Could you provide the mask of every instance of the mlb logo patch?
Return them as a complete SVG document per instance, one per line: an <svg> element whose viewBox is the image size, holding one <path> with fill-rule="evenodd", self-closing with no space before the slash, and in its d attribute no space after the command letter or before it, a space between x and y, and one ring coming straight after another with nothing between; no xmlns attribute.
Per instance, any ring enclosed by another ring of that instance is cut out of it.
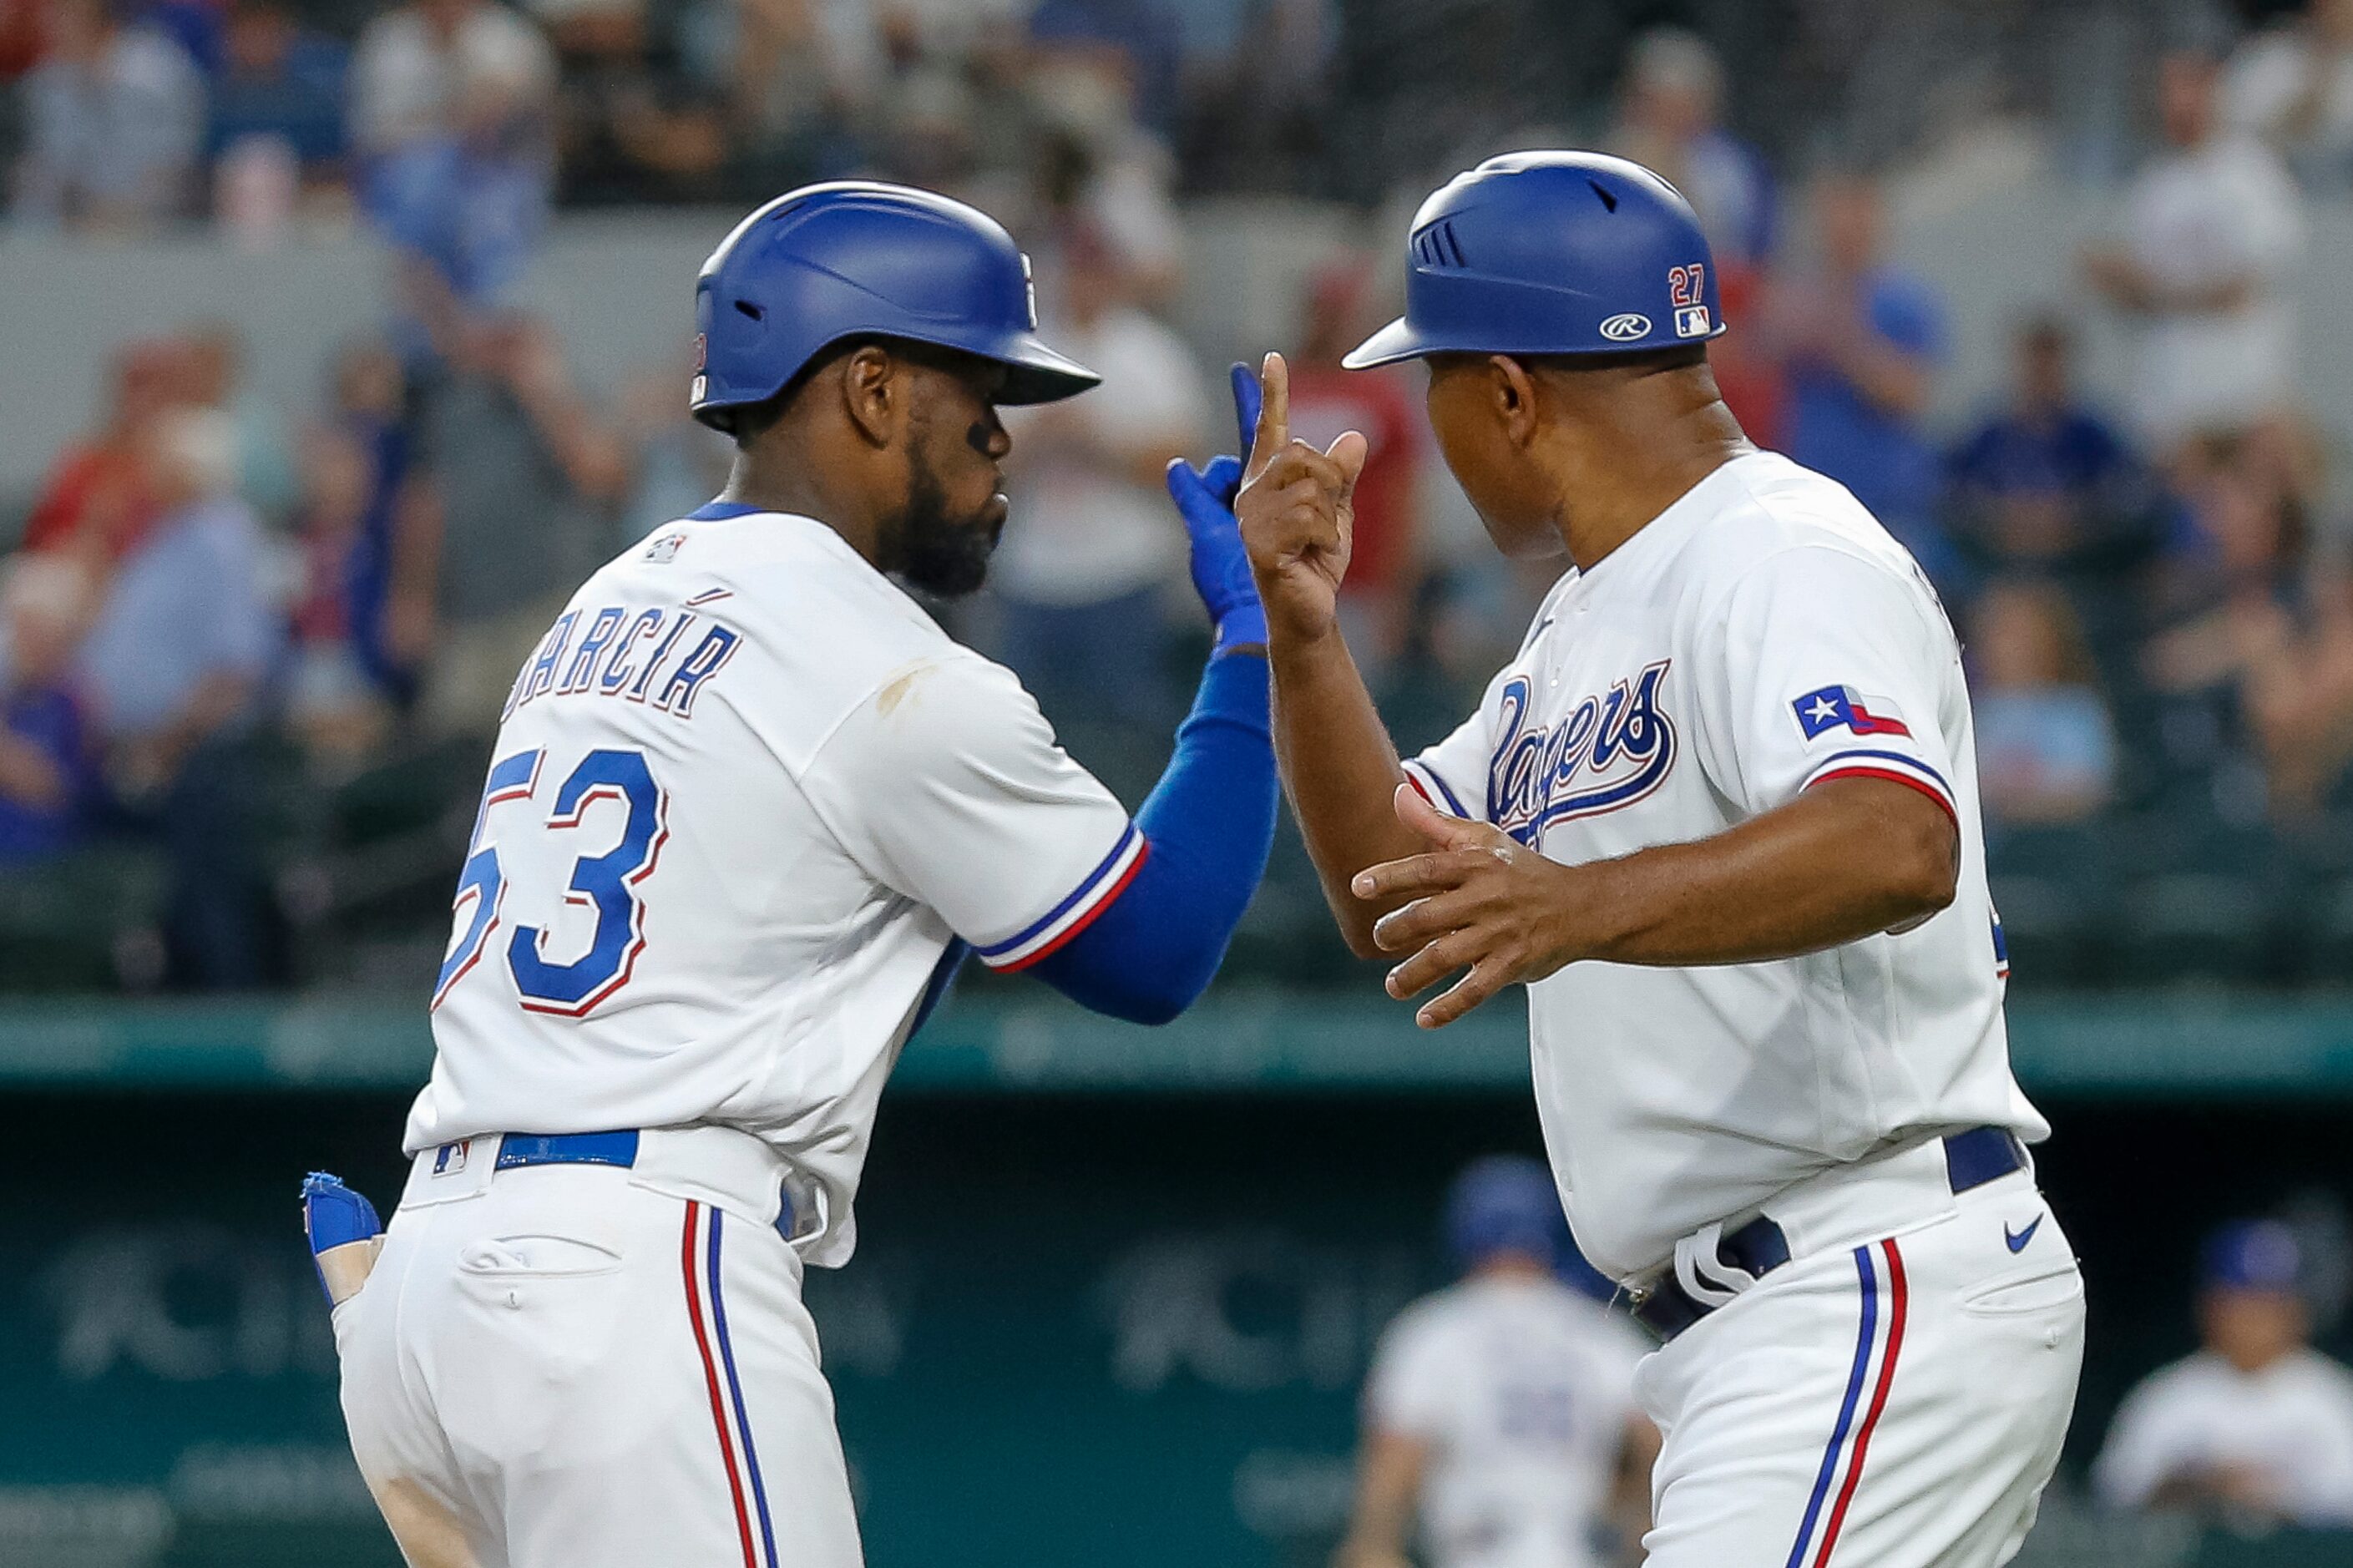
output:
<svg viewBox="0 0 2353 1568"><path fill-rule="evenodd" d="M669 563L675 560L686 539L685 532L674 531L656 537L649 542L644 552L644 559L657 563Z"/></svg>
<svg viewBox="0 0 2353 1568"><path fill-rule="evenodd" d="M436 1152L433 1173L436 1177L463 1171L467 1163L470 1149L470 1138L441 1145Z"/></svg>
<svg viewBox="0 0 2353 1568"><path fill-rule="evenodd" d="M1804 695L1793 700L1792 706L1805 740L1810 741L1835 728L1845 727L1857 735L1890 735L1909 737L1911 732L1889 699L1867 696L1845 686L1830 686Z"/></svg>
<svg viewBox="0 0 2353 1568"><path fill-rule="evenodd" d="M1678 337L1686 339L1706 335L1712 329L1712 319L1708 307L1703 304L1682 307L1676 310L1676 331Z"/></svg>

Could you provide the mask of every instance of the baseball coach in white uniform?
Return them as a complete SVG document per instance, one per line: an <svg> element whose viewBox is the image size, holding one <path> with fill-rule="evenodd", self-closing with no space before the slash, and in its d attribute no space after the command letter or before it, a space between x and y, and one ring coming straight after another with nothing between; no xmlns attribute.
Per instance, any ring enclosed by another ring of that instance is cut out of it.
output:
<svg viewBox="0 0 2353 1568"><path fill-rule="evenodd" d="M626 551L583 584L518 676L497 741L432 1006L438 1058L405 1133L414 1173L364 1286L333 1288L347 1424L358 1463L413 1564L480 1568L853 1568L860 1545L801 1270L846 1261L854 1243L852 1204L883 1080L963 957L1034 973L1094 1010L1143 1022L1173 1017L1206 985L1265 864L1275 807L1262 616L1229 507L1240 458L1169 471L1219 643L1162 783L1134 818L1066 754L1013 674L952 642L892 578L943 595L976 588L1007 512L998 468L1010 445L996 407L1076 395L1094 378L1037 340L1025 258L997 224L964 205L904 187L847 182L791 192L745 218L701 275L694 412L733 436L740 454L723 498ZM331 1282L372 1243L352 1195L313 1177L312 1241Z"/></svg>
<svg viewBox="0 0 2353 1568"><path fill-rule="evenodd" d="M1535 1085L1552 1163L1578 1244L1664 1343L1641 1366L1636 1393L1663 1434L1646 1547L1652 1568L1973 1568L2007 1562L2028 1531L2068 1424L2082 1352L2083 1289L2068 1242L2035 1187L2026 1147L2048 1130L2011 1079L2001 1007L2007 962L1985 878L1968 702L1954 633L1915 563L1843 487L1748 444L1717 395L1704 345L1722 330L1708 247L1681 195L1640 165L1585 153L1532 153L1491 160L1433 195L1414 220L1407 313L1353 353L1352 366L1426 359L1430 417L1449 465L1506 554L1569 556L1517 656L1453 736L1400 763L1352 664L1333 615L1363 441L1348 435L1324 453L1284 438L1285 370L1269 356L1262 416L1237 510L1269 617L1277 756L1329 900L1359 952L1399 957L1387 985L1399 998L1465 972L1417 1016L1439 1027L1514 983L1527 984Z"/></svg>

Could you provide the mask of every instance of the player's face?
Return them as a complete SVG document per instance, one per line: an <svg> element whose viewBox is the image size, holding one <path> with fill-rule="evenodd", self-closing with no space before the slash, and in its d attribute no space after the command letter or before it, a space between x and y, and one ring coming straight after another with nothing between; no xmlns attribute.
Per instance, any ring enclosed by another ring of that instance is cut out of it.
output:
<svg viewBox="0 0 2353 1568"><path fill-rule="evenodd" d="M2206 1342L2215 1352L2242 1370L2256 1371L2303 1344L2308 1334L2308 1321L2300 1300L2287 1291L2215 1289L2208 1292L2201 1302L2201 1323Z"/></svg>
<svg viewBox="0 0 2353 1568"><path fill-rule="evenodd" d="M1542 476L1522 443L1514 439L1514 395L1496 372L1492 356L1445 353L1429 358L1428 414L1446 461L1498 550L1509 558L1532 558L1557 553L1564 548Z"/></svg>
<svg viewBox="0 0 2353 1568"><path fill-rule="evenodd" d="M902 510L883 541L886 566L925 592L951 598L979 588L1008 513L1000 466L1011 445L993 402L1006 376L1003 367L975 359L944 368L921 367L909 417L907 495Z"/></svg>

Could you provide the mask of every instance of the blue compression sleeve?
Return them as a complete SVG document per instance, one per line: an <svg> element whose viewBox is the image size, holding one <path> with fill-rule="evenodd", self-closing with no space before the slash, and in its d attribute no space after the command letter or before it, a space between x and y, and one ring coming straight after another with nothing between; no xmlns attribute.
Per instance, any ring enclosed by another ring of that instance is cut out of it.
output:
<svg viewBox="0 0 2353 1568"><path fill-rule="evenodd" d="M1031 972L1092 1011L1133 1022L1160 1025L1181 1014L1206 989L1265 869L1275 822L1277 787L1270 736L1269 668L1263 654L1234 652L1212 658L1166 771L1135 818L1149 849L1133 881L1075 938L1035 964Z"/></svg>

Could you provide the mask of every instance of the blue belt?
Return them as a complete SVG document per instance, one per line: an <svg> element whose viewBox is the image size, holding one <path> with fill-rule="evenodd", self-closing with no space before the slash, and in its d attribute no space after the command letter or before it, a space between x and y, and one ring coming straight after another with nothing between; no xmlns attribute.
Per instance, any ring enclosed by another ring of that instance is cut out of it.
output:
<svg viewBox="0 0 2353 1568"><path fill-rule="evenodd" d="M1947 1136L1943 1140L1949 1188L1957 1195L2027 1167L2025 1146L2007 1129L1987 1126ZM1631 1314L1663 1342L1671 1340L1717 1308L1690 1294L1671 1269L1630 1299ZM1761 1215L1720 1238L1718 1262L1758 1280L1790 1261L1789 1243L1778 1224Z"/></svg>
<svg viewBox="0 0 2353 1568"><path fill-rule="evenodd" d="M640 1132L637 1129L569 1134L502 1134L495 1172L541 1165L583 1164L633 1168L639 1151ZM780 1193L780 1208L776 1228L789 1241L794 1236L795 1215L789 1189ZM443 1157L453 1145L443 1145Z"/></svg>
<svg viewBox="0 0 2353 1568"><path fill-rule="evenodd" d="M501 1150L493 1168L500 1171L545 1164L593 1164L632 1168L638 1155L640 1135L638 1130L617 1131L557 1135L508 1133L501 1136Z"/></svg>

